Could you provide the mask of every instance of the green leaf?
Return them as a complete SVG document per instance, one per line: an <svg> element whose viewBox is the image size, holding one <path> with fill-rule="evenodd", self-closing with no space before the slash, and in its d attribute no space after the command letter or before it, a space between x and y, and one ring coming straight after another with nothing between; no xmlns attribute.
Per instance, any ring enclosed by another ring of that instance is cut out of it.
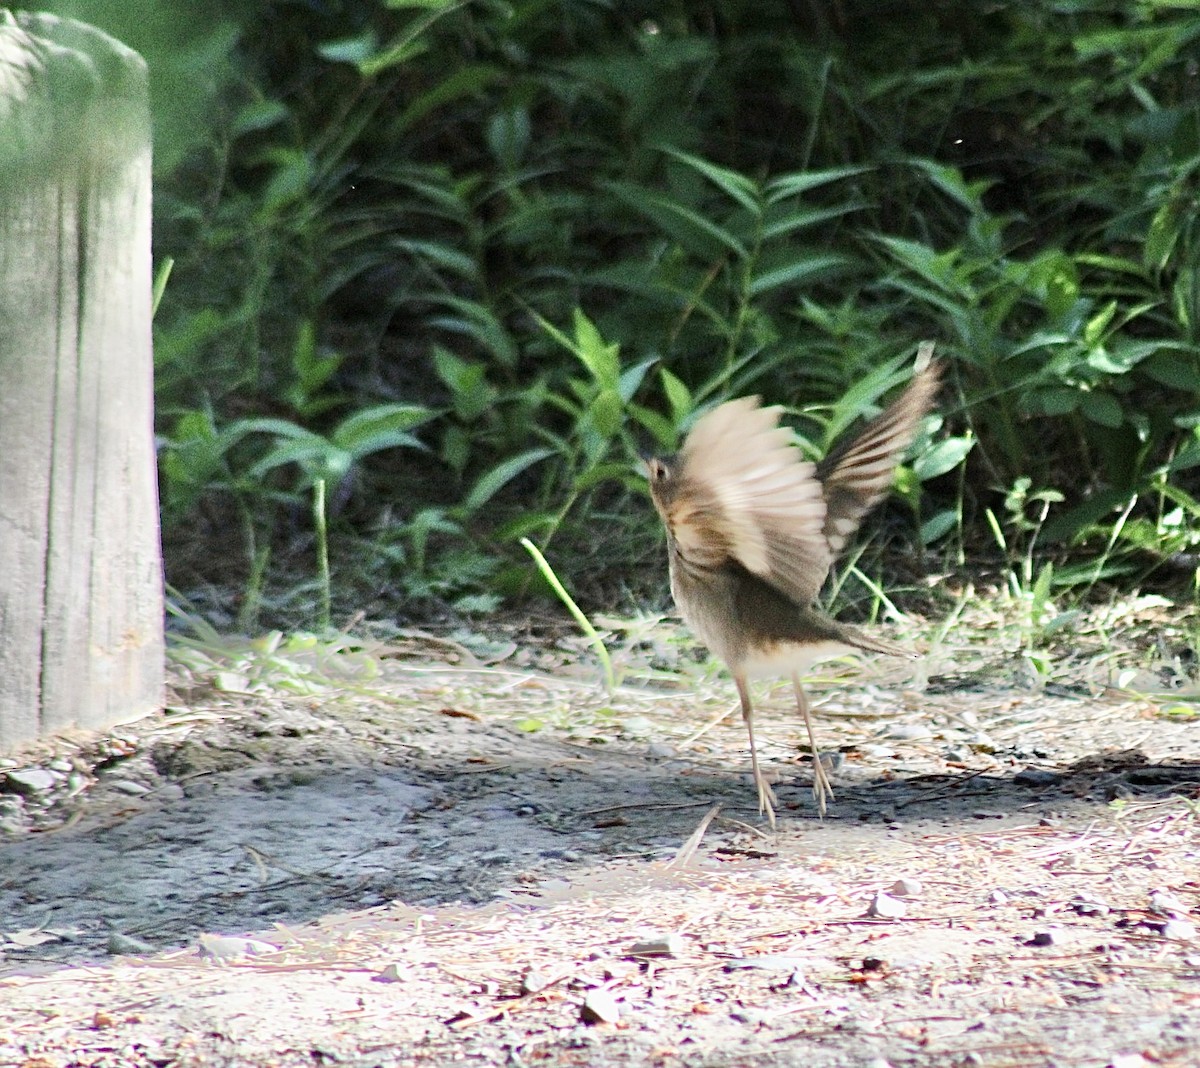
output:
<svg viewBox="0 0 1200 1068"><path fill-rule="evenodd" d="M924 172L933 184L970 212L979 215L983 214L982 197L992 183L984 180L967 182L957 168L939 163L928 159L915 158L908 161L917 169Z"/></svg>
<svg viewBox="0 0 1200 1068"><path fill-rule="evenodd" d="M627 183L603 181L599 184L611 192L636 211L652 220L663 232L685 250L706 260L717 258L731 252L740 260L748 260L749 254L744 244L730 232L718 226L692 209L648 189Z"/></svg>
<svg viewBox="0 0 1200 1068"><path fill-rule="evenodd" d="M405 39L396 44L383 49L373 55L358 62L358 69L364 77L371 77L389 68L400 65L423 54L427 49L427 44L411 39Z"/></svg>
<svg viewBox="0 0 1200 1068"><path fill-rule="evenodd" d="M440 296L439 301L458 315L434 316L427 320L430 324L471 338L506 367L514 367L517 361L517 350L507 329L490 308L476 301L448 294Z"/></svg>
<svg viewBox="0 0 1200 1068"><path fill-rule="evenodd" d="M1147 267L1156 270L1165 268L1179 238L1180 230L1182 200L1172 197L1158 209L1151 222L1143 249L1143 261Z"/></svg>
<svg viewBox="0 0 1200 1068"><path fill-rule="evenodd" d="M1148 377L1169 388L1191 393L1200 393L1200 354L1194 348L1170 345L1164 345L1153 355L1140 365L1140 370L1144 371Z"/></svg>
<svg viewBox="0 0 1200 1068"><path fill-rule="evenodd" d="M884 235L877 238L895 260L921 279L942 292L972 299L974 295L956 275L955 264L958 254L955 250L938 254L933 248L919 242Z"/></svg>
<svg viewBox="0 0 1200 1068"><path fill-rule="evenodd" d="M470 255L457 248L445 243L408 238L395 241L392 247L434 267L454 274L469 282L478 282L480 273L477 261Z"/></svg>
<svg viewBox="0 0 1200 1068"><path fill-rule="evenodd" d="M701 158L674 148L667 147L663 150L669 155L700 173L727 195L756 217L760 216L762 212L761 193L756 184L744 175L729 169L716 165Z"/></svg>
<svg viewBox="0 0 1200 1068"><path fill-rule="evenodd" d="M1114 428L1120 427L1125 421L1125 414L1119 401L1111 394L1104 392L1088 392L1081 395L1080 410L1086 418L1105 427Z"/></svg>
<svg viewBox="0 0 1200 1068"><path fill-rule="evenodd" d="M636 404L630 404L627 409L631 418L653 435L657 448L666 451L675 448L678 436L677 423L655 411ZM639 465L636 469L639 475L644 474Z"/></svg>
<svg viewBox="0 0 1200 1068"><path fill-rule="evenodd" d="M676 375L664 366L660 371L660 376L670 410L671 419L676 427L680 426L693 409L694 403L690 390Z"/></svg>
<svg viewBox="0 0 1200 1068"><path fill-rule="evenodd" d="M1058 387L1034 391L1029 395L1030 410L1049 416L1056 417L1070 414L1078 409L1083 395L1080 390L1068 387Z"/></svg>
<svg viewBox="0 0 1200 1068"><path fill-rule="evenodd" d="M442 381L450 390L455 413L460 420L467 423L476 421L489 409L496 399L496 390L487 382L485 365L465 360L441 346L434 346L433 353L435 370Z"/></svg>
<svg viewBox="0 0 1200 1068"><path fill-rule="evenodd" d="M956 509L951 508L941 511L922 523L919 532L919 539L922 545L927 546L931 545L939 540L955 528L959 521L959 515Z"/></svg>
<svg viewBox="0 0 1200 1068"><path fill-rule="evenodd" d="M829 207L793 211L783 216L775 217L763 227L762 236L764 243L780 237L785 237L798 230L823 223L869 206L866 202L849 202Z"/></svg>
<svg viewBox="0 0 1200 1068"><path fill-rule="evenodd" d="M767 184L766 193L768 203L775 204L787 198L796 196L827 184L849 177L869 172L875 168L868 166L847 166L816 171L809 171L782 175Z"/></svg>
<svg viewBox="0 0 1200 1068"><path fill-rule="evenodd" d="M620 375L618 391L620 397L623 402L628 403L637 392L641 385L647 372L659 362L657 357L650 357L623 370Z"/></svg>
<svg viewBox="0 0 1200 1068"><path fill-rule="evenodd" d="M630 472L627 463L608 462L598 464L579 475L573 484L574 490L580 492L584 491L602 482L621 480Z"/></svg>
<svg viewBox="0 0 1200 1068"><path fill-rule="evenodd" d="M320 44L316 48L317 54L328 61L350 64L356 66L375 54L377 47L377 39L372 29L361 34Z"/></svg>
<svg viewBox="0 0 1200 1068"><path fill-rule="evenodd" d="M311 187L314 173L311 160L306 153L288 149L276 149L267 154L274 166L272 175L260 197L259 214L266 216L303 198Z"/></svg>
<svg viewBox="0 0 1200 1068"><path fill-rule="evenodd" d="M501 79L504 73L500 67L490 64L477 63L465 65L455 70L431 89L419 94L401 113L397 123L399 130L407 130L433 111L460 98L479 96L489 87Z"/></svg>
<svg viewBox="0 0 1200 1068"><path fill-rule="evenodd" d="M927 450L914 460L912 466L919 481L927 481L947 473L962 463L975 444L975 438L967 436L944 439Z"/></svg>
<svg viewBox="0 0 1200 1068"><path fill-rule="evenodd" d="M505 460L480 478L475 484L462 502L462 508L468 514L474 514L506 485L530 467L554 454L554 450L543 447L529 450Z"/></svg>
<svg viewBox="0 0 1200 1068"><path fill-rule="evenodd" d="M332 482L340 481L351 469L354 458L348 453L331 445L327 440L316 434L309 434L303 438L284 442L274 447L247 472L251 478L259 478L270 470L293 463L299 465L311 480L322 476Z"/></svg>
<svg viewBox="0 0 1200 1068"><path fill-rule="evenodd" d="M290 111L283 103L275 100L258 100L241 107L232 121L230 133L236 138L248 133L259 133L285 121L290 117Z"/></svg>
<svg viewBox="0 0 1200 1068"><path fill-rule="evenodd" d="M1098 346L1101 342L1105 332L1112 321L1118 309L1118 303L1115 299L1108 303L1087 322L1084 332L1084 341L1090 347Z"/></svg>
<svg viewBox="0 0 1200 1068"><path fill-rule="evenodd" d="M620 374L619 343L606 343L595 326L577 306L573 312L575 342L571 348L590 373L595 381L603 388L617 391Z"/></svg>
<svg viewBox="0 0 1200 1068"><path fill-rule="evenodd" d="M421 405L398 403L393 403L371 407L353 414L338 424L331 436L331 441L338 447L359 458L381 449L401 446L423 448L423 443L406 432L428 421L437 413Z"/></svg>
<svg viewBox="0 0 1200 1068"><path fill-rule="evenodd" d="M786 285L800 285L818 278L822 278L848 266L851 261L846 256L836 253L829 253L807 256L779 266L756 276L751 282L749 289L751 296L758 296L775 288Z"/></svg>

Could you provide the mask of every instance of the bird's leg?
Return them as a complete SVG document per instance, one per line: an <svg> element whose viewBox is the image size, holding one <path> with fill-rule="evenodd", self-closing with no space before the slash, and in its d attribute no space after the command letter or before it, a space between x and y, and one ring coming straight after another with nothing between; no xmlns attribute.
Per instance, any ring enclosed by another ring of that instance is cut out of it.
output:
<svg viewBox="0 0 1200 1068"><path fill-rule="evenodd" d="M797 673L793 673L792 678L797 704L806 725L813 759L814 773L813 791L817 804L820 817L823 818L826 812L826 799L833 799L833 792L818 749L808 708L808 704Z"/></svg>
<svg viewBox="0 0 1200 1068"><path fill-rule="evenodd" d="M753 776L758 792L760 814L765 813L773 831L776 826L774 802L775 797L771 787L764 777L759 767L753 725L753 711L747 683L745 675L735 674L734 678L741 704L743 717L748 733Z"/></svg>

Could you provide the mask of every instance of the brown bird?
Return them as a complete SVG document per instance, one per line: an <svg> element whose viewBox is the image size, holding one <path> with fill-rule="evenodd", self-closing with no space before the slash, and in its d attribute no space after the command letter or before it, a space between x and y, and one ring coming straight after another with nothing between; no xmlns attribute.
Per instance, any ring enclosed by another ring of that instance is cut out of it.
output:
<svg viewBox="0 0 1200 1068"><path fill-rule="evenodd" d="M778 425L780 407L761 407L758 396L727 401L698 420L677 456L647 460L650 494L667 530L671 592L682 616L699 638L729 666L736 685L747 730L760 809L775 827L774 795L758 764L747 678L791 675L798 708L807 728L814 764L814 794L822 817L832 791L818 751L800 676L815 661L856 651L912 656L913 652L830 617L815 603L831 566L868 511L883 497L892 483L894 469L936 396L942 366L932 361L932 343L921 344L915 374L901 395L852 439L840 443L817 465L803 459L789 430Z"/></svg>

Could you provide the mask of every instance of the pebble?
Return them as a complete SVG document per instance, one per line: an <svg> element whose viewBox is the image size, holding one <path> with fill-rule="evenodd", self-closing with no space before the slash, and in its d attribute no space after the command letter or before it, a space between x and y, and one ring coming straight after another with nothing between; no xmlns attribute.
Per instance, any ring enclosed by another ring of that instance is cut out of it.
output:
<svg viewBox="0 0 1200 1068"><path fill-rule="evenodd" d="M530 968L521 976L520 991L523 995L535 994L546 988L550 983L550 979L546 974L535 968Z"/></svg>
<svg viewBox="0 0 1200 1068"><path fill-rule="evenodd" d="M582 854L578 851L573 849L553 847L541 850L539 856L546 859L555 859L570 862L576 862L582 859Z"/></svg>
<svg viewBox="0 0 1200 1068"><path fill-rule="evenodd" d="M1108 1068L1150 1068L1150 1064L1141 1053L1134 1052L1132 1053L1124 1053L1115 1055L1108 1064Z"/></svg>
<svg viewBox="0 0 1200 1068"><path fill-rule="evenodd" d="M820 760L823 768L828 771L840 771L844 765L845 761L845 755L842 751L825 751L820 754Z"/></svg>
<svg viewBox="0 0 1200 1068"><path fill-rule="evenodd" d="M901 877L894 882L890 889L890 893L897 897L917 897L922 893L923 887L919 880L908 877Z"/></svg>
<svg viewBox="0 0 1200 1068"><path fill-rule="evenodd" d="M1082 915L1107 916L1111 910L1108 905L1096 899L1083 895L1077 895L1071 903L1071 907L1077 914Z"/></svg>
<svg viewBox="0 0 1200 1068"><path fill-rule="evenodd" d="M932 737L932 731L927 727L920 724L897 723L890 726L883 732L883 737L898 740L914 741L919 740L926 740Z"/></svg>
<svg viewBox="0 0 1200 1068"><path fill-rule="evenodd" d="M150 793L150 788L134 781L130 780L117 780L111 781L109 785L115 790L130 796L140 796Z"/></svg>
<svg viewBox="0 0 1200 1068"><path fill-rule="evenodd" d="M75 770L74 765L69 761L59 758L49 762L48 766L50 770L62 773L69 773Z"/></svg>
<svg viewBox="0 0 1200 1068"><path fill-rule="evenodd" d="M1070 933L1061 928L1049 927L1036 932L1026 944L1031 946L1042 947L1059 946L1071 941Z"/></svg>
<svg viewBox="0 0 1200 1068"><path fill-rule="evenodd" d="M863 744L858 747L860 753L865 757L872 760L881 760L896 758L897 752L893 747L879 744Z"/></svg>
<svg viewBox="0 0 1200 1068"><path fill-rule="evenodd" d="M1172 917L1183 916L1187 911L1187 907L1177 898L1169 892L1164 890L1156 890L1151 895L1149 901L1149 910L1163 916Z"/></svg>
<svg viewBox="0 0 1200 1068"><path fill-rule="evenodd" d="M7 771L0 786L5 791L28 796L34 794L49 791L59 780L59 776L50 770L39 768L28 768Z"/></svg>
<svg viewBox="0 0 1200 1068"><path fill-rule="evenodd" d="M640 970L640 965L634 961L624 960L610 960L605 963L601 973L605 980L623 980L628 979L638 974Z"/></svg>
<svg viewBox="0 0 1200 1068"><path fill-rule="evenodd" d="M907 913L907 907L906 903L884 892L878 892L873 896L866 913L866 917L897 919L905 917Z"/></svg>
<svg viewBox="0 0 1200 1068"><path fill-rule="evenodd" d="M1196 932L1194 925L1189 921L1178 918L1170 918L1162 926L1161 933L1164 938L1179 941L1190 941L1195 938Z"/></svg>
<svg viewBox="0 0 1200 1068"><path fill-rule="evenodd" d="M220 962L246 956L277 952L279 947L269 943L246 937L208 934L199 935L197 948L199 956Z"/></svg>
<svg viewBox="0 0 1200 1068"><path fill-rule="evenodd" d="M776 970L796 973L802 968L804 961L801 957L788 954L765 954L757 956L732 958L725 963L724 968L725 972L747 969Z"/></svg>
<svg viewBox="0 0 1200 1068"><path fill-rule="evenodd" d="M110 955L131 955L146 956L156 954L157 948L140 939L114 931L108 935L107 950Z"/></svg>
<svg viewBox="0 0 1200 1068"><path fill-rule="evenodd" d="M1062 778L1061 774L1051 770L1032 768L1026 768L1014 774L1012 781L1017 785L1032 787L1040 787L1051 786L1061 782Z"/></svg>
<svg viewBox="0 0 1200 1068"><path fill-rule="evenodd" d="M740 1007L729 1012L729 1019L756 1027L765 1026L771 1022L771 1015L762 1010L745 1007Z"/></svg>
<svg viewBox="0 0 1200 1068"><path fill-rule="evenodd" d="M620 1010L613 996L609 991L597 988L589 991L585 996L580 1015L584 1022L592 1024L597 1023L617 1023L620 1018Z"/></svg>
<svg viewBox="0 0 1200 1068"><path fill-rule="evenodd" d="M659 742L653 742L647 748L648 755L651 759L668 760L673 759L678 756L677 750L670 744Z"/></svg>
<svg viewBox="0 0 1200 1068"><path fill-rule="evenodd" d="M683 956L686 951L686 943L683 937L675 932L664 936L658 936L645 940L639 941L630 946L627 951L628 955L647 957L664 957L677 958Z"/></svg>
<svg viewBox="0 0 1200 1068"><path fill-rule="evenodd" d="M378 973L372 977L372 982L391 983L405 980L411 977L411 972L407 965L399 963L391 963L385 967Z"/></svg>

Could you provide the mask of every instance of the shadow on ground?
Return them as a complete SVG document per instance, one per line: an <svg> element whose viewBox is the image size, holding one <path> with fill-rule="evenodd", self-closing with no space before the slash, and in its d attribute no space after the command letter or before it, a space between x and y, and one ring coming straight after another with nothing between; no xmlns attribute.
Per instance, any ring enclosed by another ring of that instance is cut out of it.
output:
<svg viewBox="0 0 1200 1068"><path fill-rule="evenodd" d="M1152 762L1138 751L1079 752L1068 762L943 773L886 773L850 746L834 779L837 798L824 822L816 820L806 772L786 770L776 787L782 804L779 832L770 835L754 810L749 776L713 766L724 758L654 760L643 745L582 745L469 717L411 710L390 734L372 719L365 730L314 707L247 711L180 733L145 724L129 757L106 767L59 827L20 835L0 847L0 908L9 938L0 972L32 972L142 948L147 951L187 945L203 932L250 932L397 901L424 907L509 900L532 906L570 893L573 881L608 865L669 861L715 804L722 807L704 837L705 852L727 866L869 850L894 834L946 833L1051 821L1123 799L1198 794L1200 762L1184 760ZM118 787L131 781L149 792L131 796ZM728 762L741 770L745 756L735 753Z"/></svg>

